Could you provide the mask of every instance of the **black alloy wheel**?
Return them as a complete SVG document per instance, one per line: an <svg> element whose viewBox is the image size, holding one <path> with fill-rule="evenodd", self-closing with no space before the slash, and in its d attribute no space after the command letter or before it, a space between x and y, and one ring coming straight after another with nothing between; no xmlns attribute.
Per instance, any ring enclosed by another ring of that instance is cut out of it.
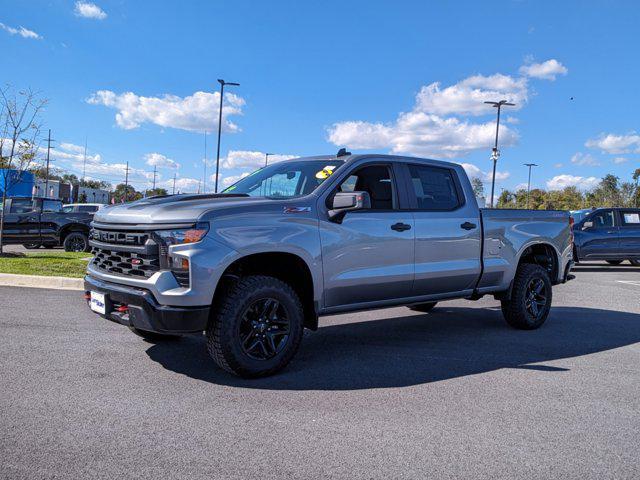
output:
<svg viewBox="0 0 640 480"><path fill-rule="evenodd" d="M544 308L547 302L547 295L545 282L540 278L533 278L529 283L527 287L525 301L525 308L530 315L538 321L543 314L545 313Z"/></svg>
<svg viewBox="0 0 640 480"><path fill-rule="evenodd" d="M243 312L238 331L242 350L249 357L256 360L268 360L279 354L285 346L289 338L290 332L290 322L285 308L277 299L267 297L255 301Z"/></svg>

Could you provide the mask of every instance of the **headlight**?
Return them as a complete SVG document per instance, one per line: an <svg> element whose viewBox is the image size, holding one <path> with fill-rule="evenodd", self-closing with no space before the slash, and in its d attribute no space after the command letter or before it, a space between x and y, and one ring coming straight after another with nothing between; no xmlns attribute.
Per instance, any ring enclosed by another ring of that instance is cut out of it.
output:
<svg viewBox="0 0 640 480"><path fill-rule="evenodd" d="M167 230L158 230L155 232L162 240L166 246L195 243L202 240L209 230L209 224L206 222L200 222L190 228Z"/></svg>

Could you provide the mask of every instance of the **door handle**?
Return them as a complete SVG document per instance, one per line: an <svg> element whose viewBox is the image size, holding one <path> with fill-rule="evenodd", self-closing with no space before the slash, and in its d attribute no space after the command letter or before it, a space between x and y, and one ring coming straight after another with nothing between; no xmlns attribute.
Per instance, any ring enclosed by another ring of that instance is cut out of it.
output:
<svg viewBox="0 0 640 480"><path fill-rule="evenodd" d="M460 225L462 229L469 230L475 229L477 226L476 224L469 222L465 222Z"/></svg>
<svg viewBox="0 0 640 480"><path fill-rule="evenodd" d="M401 232L404 231L411 229L411 225L399 222L391 226L391 229L397 231Z"/></svg>
<svg viewBox="0 0 640 480"><path fill-rule="evenodd" d="M618 232L616 231L608 231L605 233L610 234L615 234Z"/></svg>

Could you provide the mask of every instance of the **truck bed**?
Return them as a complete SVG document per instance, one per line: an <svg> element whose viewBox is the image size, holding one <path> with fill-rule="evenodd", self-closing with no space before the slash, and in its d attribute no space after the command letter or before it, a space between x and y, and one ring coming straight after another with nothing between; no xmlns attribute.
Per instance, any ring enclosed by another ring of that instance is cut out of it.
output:
<svg viewBox="0 0 640 480"><path fill-rule="evenodd" d="M480 209L483 231L483 273L478 286L480 292L506 289L514 276L519 257L526 248L537 243L548 243L554 247L560 264L564 264L566 259L572 255L572 239L568 212L557 210L495 209Z"/></svg>

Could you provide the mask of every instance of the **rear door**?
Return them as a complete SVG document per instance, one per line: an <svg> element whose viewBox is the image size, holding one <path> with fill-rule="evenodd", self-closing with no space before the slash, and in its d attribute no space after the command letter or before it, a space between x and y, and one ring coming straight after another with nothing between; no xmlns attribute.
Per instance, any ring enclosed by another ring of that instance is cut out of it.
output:
<svg viewBox="0 0 640 480"><path fill-rule="evenodd" d="M586 259L596 259L619 258L620 254L619 229L616 212L612 209L604 209L593 213L584 219L581 229L581 240L580 257ZM592 226L587 228L583 227L586 222L591 222Z"/></svg>
<svg viewBox="0 0 640 480"><path fill-rule="evenodd" d="M413 290L413 296L459 292L473 289L481 271L481 233L479 212L476 204L465 201L465 195L456 170L444 167L409 163L404 166L406 184L415 224L415 272Z"/></svg>
<svg viewBox="0 0 640 480"><path fill-rule="evenodd" d="M326 308L403 298L411 295L414 265L414 234L412 213L401 210L397 179L397 170L391 162L368 162L354 167L342 179L335 191L367 191L371 198L371 209L348 212L339 224L320 216L320 233L325 291L324 304Z"/></svg>
<svg viewBox="0 0 640 480"><path fill-rule="evenodd" d="M620 251L624 258L640 258L640 209L620 209L619 212L620 226L619 231L620 247Z"/></svg>

